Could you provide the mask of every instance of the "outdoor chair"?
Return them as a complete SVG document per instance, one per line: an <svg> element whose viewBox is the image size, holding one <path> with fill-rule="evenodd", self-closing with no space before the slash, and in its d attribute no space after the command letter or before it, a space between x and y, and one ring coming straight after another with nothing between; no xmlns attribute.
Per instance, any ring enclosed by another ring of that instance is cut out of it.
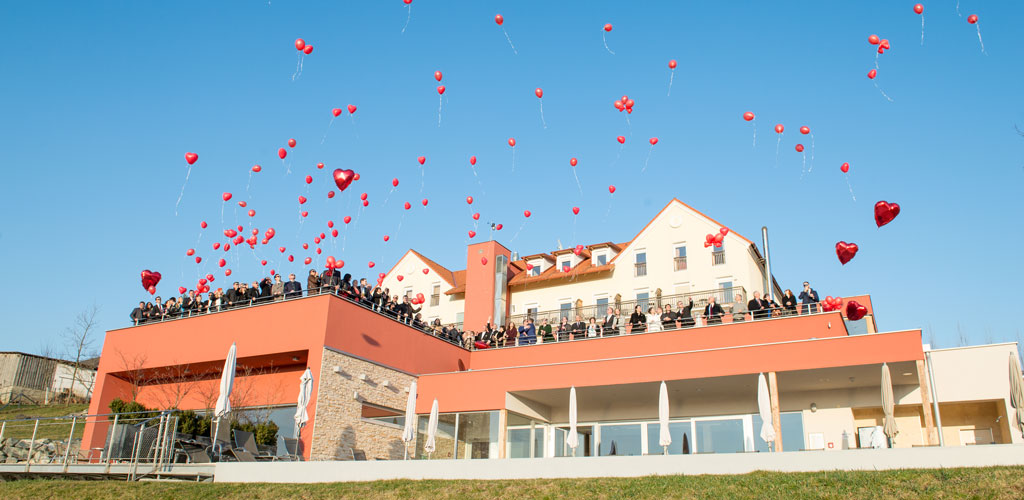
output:
<svg viewBox="0 0 1024 500"><path fill-rule="evenodd" d="M231 448L230 452L235 458L239 462L256 462L256 458L250 453L246 450L242 448Z"/></svg>
<svg viewBox="0 0 1024 500"><path fill-rule="evenodd" d="M274 457L267 453L260 452L256 444L253 433L236 429L233 430L234 436L234 447L243 449L258 459L270 459Z"/></svg>
<svg viewBox="0 0 1024 500"><path fill-rule="evenodd" d="M189 463L210 463L212 462L211 458L205 449L189 446L183 448L188 457Z"/></svg>
<svg viewBox="0 0 1024 500"><path fill-rule="evenodd" d="M298 444L299 442L297 438L293 438L279 437L277 448L277 453L278 459L283 460L300 461L301 457L298 451Z"/></svg>
<svg viewBox="0 0 1024 500"><path fill-rule="evenodd" d="M365 452L365 451L362 450L352 449L352 459L356 461L366 461L367 459Z"/></svg>

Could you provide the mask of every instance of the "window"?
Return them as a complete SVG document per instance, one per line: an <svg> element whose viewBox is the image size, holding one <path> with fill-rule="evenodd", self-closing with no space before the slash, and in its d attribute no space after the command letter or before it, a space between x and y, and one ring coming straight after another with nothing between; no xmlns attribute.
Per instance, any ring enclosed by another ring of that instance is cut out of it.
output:
<svg viewBox="0 0 1024 500"><path fill-rule="evenodd" d="M646 255L645 251L639 251L635 253L635 277L647 276Z"/></svg>
<svg viewBox="0 0 1024 500"><path fill-rule="evenodd" d="M456 322L460 327L464 321L464 312L457 312L456 315Z"/></svg>
<svg viewBox="0 0 1024 500"><path fill-rule="evenodd" d="M405 419L404 412L364 402L361 409L361 419L368 422L390 426L404 427Z"/></svg>
<svg viewBox="0 0 1024 500"><path fill-rule="evenodd" d="M567 268L571 269L572 265L571 264L571 260L562 260L558 269L564 272Z"/></svg>
<svg viewBox="0 0 1024 500"><path fill-rule="evenodd" d="M668 454L675 455L692 453L693 449L693 442L691 430L691 424L688 420L683 422L669 422L669 434L671 438L671 443L667 448ZM647 423L647 431L648 449L647 453L653 455L662 454L665 450L660 444L660 424L656 423Z"/></svg>
<svg viewBox="0 0 1024 500"><path fill-rule="evenodd" d="M710 420L698 420L695 424L695 432L698 444L698 453L735 453L744 451L744 427L742 419L734 419Z"/></svg>
<svg viewBox="0 0 1024 500"><path fill-rule="evenodd" d="M686 251L686 246L678 246L675 248L674 267L674 271L681 271L687 269Z"/></svg>
<svg viewBox="0 0 1024 500"><path fill-rule="evenodd" d="M608 297L602 297L596 299L595 304L596 302L596 307L595 316L600 316L606 313L607 308L609 303Z"/></svg>
<svg viewBox="0 0 1024 500"><path fill-rule="evenodd" d="M722 246L714 246L712 254L712 265L720 265L725 264L724 243L723 241Z"/></svg>
<svg viewBox="0 0 1024 500"><path fill-rule="evenodd" d="M719 295L718 300L720 304L732 303L734 300L733 286L731 281L724 281L719 283L720 294Z"/></svg>
<svg viewBox="0 0 1024 500"><path fill-rule="evenodd" d="M567 318L572 319L572 302L560 303L559 314L559 322L563 318Z"/></svg>
<svg viewBox="0 0 1024 500"><path fill-rule="evenodd" d="M506 297L507 289L507 274L508 258L503 255L497 255L494 262L495 268L494 288L495 292L494 297L494 304L492 317L496 325L501 325L505 324L507 307Z"/></svg>
<svg viewBox="0 0 1024 500"><path fill-rule="evenodd" d="M606 253L602 253L595 256L595 261L596 265L601 266L606 265L607 263L607 255Z"/></svg>
<svg viewBox="0 0 1024 500"><path fill-rule="evenodd" d="M541 273L541 265L537 264L538 265L533 265L532 269L529 270L529 276L539 276Z"/></svg>
<svg viewBox="0 0 1024 500"><path fill-rule="evenodd" d="M600 425L600 435L599 456L637 456L642 455L641 424L625 424L621 425Z"/></svg>
<svg viewBox="0 0 1024 500"><path fill-rule="evenodd" d="M641 307L641 311L646 312L649 306L649 292L641 292L643 293L638 292L636 295L636 304Z"/></svg>
<svg viewBox="0 0 1024 500"><path fill-rule="evenodd" d="M789 413L780 413L780 420L782 433L783 451L800 451L804 449L804 437L802 417L802 413L798 412L793 412ZM759 414L753 414L752 419L752 430L754 437L755 449L760 452L769 452L769 446L760 436L762 420Z"/></svg>
<svg viewBox="0 0 1024 500"><path fill-rule="evenodd" d="M440 284L436 283L433 286L430 301L430 306L435 307L439 305L440 297Z"/></svg>
<svg viewBox="0 0 1024 500"><path fill-rule="evenodd" d="M535 320L537 319L537 317L539 306L536 304L529 304L525 306L526 314L527 318L531 318Z"/></svg>
<svg viewBox="0 0 1024 500"><path fill-rule="evenodd" d="M406 287L404 291L404 296L410 298L414 297L413 296L413 291L412 287Z"/></svg>

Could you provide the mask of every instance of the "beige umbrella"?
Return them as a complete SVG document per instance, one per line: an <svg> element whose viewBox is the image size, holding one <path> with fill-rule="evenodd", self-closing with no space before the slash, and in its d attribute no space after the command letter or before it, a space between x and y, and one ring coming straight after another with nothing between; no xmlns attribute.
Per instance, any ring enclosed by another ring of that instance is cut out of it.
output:
<svg viewBox="0 0 1024 500"><path fill-rule="evenodd" d="M1011 352L1009 359L1011 402L1012 406L1016 409L1014 426L1024 434L1024 380L1022 380L1022 373L1015 354Z"/></svg>
<svg viewBox="0 0 1024 500"><path fill-rule="evenodd" d="M883 363L882 369L881 392L882 409L884 414L883 429L884 434L889 438L891 447L891 441L896 435L898 431L894 417L894 398L890 370L886 363Z"/></svg>

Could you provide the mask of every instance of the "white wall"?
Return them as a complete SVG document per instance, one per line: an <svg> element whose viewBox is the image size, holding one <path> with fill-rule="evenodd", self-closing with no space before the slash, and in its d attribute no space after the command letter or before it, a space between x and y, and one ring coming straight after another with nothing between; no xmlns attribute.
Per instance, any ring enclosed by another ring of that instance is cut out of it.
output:
<svg viewBox="0 0 1024 500"><path fill-rule="evenodd" d="M93 389L97 370L81 367L80 366L76 376L73 364L68 364L58 363L55 368L52 390L58 393L68 389L72 389L74 395L83 398L90 398Z"/></svg>
<svg viewBox="0 0 1024 500"><path fill-rule="evenodd" d="M438 316L444 325L455 323L457 313L462 313L464 309L464 295L445 295L445 292L454 286L436 273L421 259L414 253L410 251L405 254L389 274L383 280L382 288L389 288L392 296L398 295L400 300L406 289L411 288L413 297L418 293L423 293L425 301L420 307L424 320L429 322ZM430 298L434 284L440 284L440 299L438 306L431 306ZM397 275L403 276L403 280L398 282ZM429 269L428 274L423 274L423 269Z"/></svg>

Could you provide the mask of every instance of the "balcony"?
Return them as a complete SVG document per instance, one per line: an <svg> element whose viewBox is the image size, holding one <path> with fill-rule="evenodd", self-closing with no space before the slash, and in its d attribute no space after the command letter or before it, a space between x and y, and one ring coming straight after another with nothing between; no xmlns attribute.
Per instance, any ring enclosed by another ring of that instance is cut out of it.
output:
<svg viewBox="0 0 1024 500"><path fill-rule="evenodd" d="M635 264L635 270L634 277L642 277L647 275L647 269L646 262L639 262Z"/></svg>
<svg viewBox="0 0 1024 500"><path fill-rule="evenodd" d="M687 269L687 261L685 256L679 257L674 257L674 271L682 271Z"/></svg>
<svg viewBox="0 0 1024 500"><path fill-rule="evenodd" d="M726 263L725 255L724 251L713 251L712 254L712 266L722 265Z"/></svg>

